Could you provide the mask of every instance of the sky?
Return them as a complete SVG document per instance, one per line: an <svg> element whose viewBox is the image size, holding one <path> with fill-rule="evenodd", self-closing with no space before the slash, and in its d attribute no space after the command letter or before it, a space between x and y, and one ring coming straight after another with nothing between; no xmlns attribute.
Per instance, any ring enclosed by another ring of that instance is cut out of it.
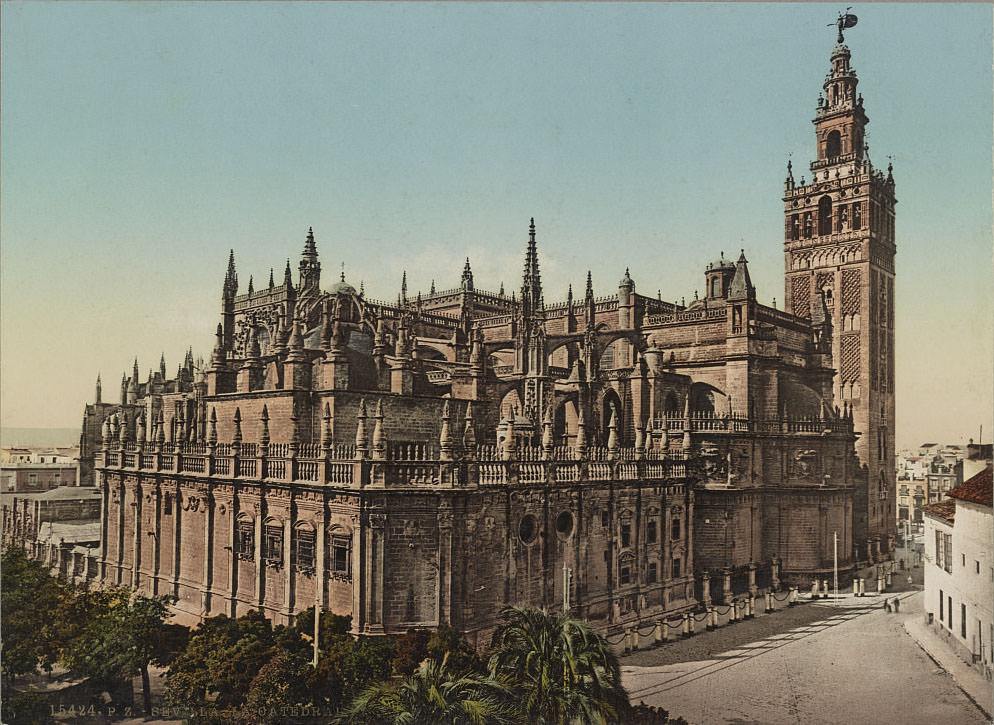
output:
<svg viewBox="0 0 994 725"><path fill-rule="evenodd" d="M74 427L102 374L105 400L117 401L121 376L137 355L143 376L165 356L170 376L188 348L209 358L229 249L234 249L243 292L251 274L258 288L289 259L295 269L308 227L314 226L326 288L341 271L370 297L395 300L404 269L411 291L456 287L467 255L479 289L518 289L529 218L535 220L546 301L564 300L569 283L581 291L589 268L597 295L613 294L627 266L640 292L678 301L702 287L706 261L744 248L760 301L783 300L783 184L788 157L798 178L814 157L813 115L835 41L835 4L605 4L6 2L0 4L0 419L5 427ZM853 7L859 25L845 32L868 116L869 156L879 168L893 161L897 198L896 325L898 446L991 435L994 293L992 284L992 9L988 4L871 4Z"/></svg>

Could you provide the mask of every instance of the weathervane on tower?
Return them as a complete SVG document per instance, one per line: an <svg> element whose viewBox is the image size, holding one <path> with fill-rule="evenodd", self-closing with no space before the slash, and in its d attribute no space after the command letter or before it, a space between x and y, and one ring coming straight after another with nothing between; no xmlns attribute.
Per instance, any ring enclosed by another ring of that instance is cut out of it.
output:
<svg viewBox="0 0 994 725"><path fill-rule="evenodd" d="M851 6L846 8L846 12L839 14L838 19L833 23L827 25L831 26L834 25L838 27L838 44L844 43L843 30L853 27L857 24L857 16L849 13Z"/></svg>

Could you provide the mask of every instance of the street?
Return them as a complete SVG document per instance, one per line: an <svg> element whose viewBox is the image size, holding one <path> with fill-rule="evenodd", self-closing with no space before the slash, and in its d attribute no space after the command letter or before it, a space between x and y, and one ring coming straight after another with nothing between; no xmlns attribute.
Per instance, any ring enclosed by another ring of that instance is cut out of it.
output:
<svg viewBox="0 0 994 725"><path fill-rule="evenodd" d="M782 631L745 644L733 643L734 649L719 646L727 628L699 636L712 638L713 657L707 659L666 664L665 648L642 652L622 659L623 682L633 701L660 706L696 725L719 723L774 725L781 723L827 723L929 725L986 723L984 715L963 693L948 674L936 665L903 630L902 623L906 617L921 617L921 593L903 595L900 614L886 613L877 597L845 600L843 606L802 605L801 609L818 607L826 618L805 623L786 622Z"/></svg>

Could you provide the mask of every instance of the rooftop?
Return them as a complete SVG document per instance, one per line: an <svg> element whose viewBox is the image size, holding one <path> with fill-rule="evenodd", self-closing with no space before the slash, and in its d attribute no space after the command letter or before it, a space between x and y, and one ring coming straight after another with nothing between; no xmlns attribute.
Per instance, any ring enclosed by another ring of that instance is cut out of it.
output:
<svg viewBox="0 0 994 725"><path fill-rule="evenodd" d="M951 523L954 521L955 511L955 501L948 498L944 500L923 506L921 510L925 513L941 518Z"/></svg>
<svg viewBox="0 0 994 725"><path fill-rule="evenodd" d="M994 466L988 465L986 469L975 475L959 486L948 492L947 496L957 499L990 507L994 506L994 490L992 486Z"/></svg>

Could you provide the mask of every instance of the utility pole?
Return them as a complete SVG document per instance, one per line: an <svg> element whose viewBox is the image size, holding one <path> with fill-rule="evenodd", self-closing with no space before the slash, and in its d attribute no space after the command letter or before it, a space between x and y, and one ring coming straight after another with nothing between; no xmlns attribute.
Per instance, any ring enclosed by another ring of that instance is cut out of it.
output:
<svg viewBox="0 0 994 725"><path fill-rule="evenodd" d="M563 567L563 610L564 614L568 615L570 608L570 596L571 570L564 560Z"/></svg>
<svg viewBox="0 0 994 725"><path fill-rule="evenodd" d="M316 671L319 660L319 639L320 627L321 605L321 596L319 590L315 597L314 616L313 649L313 666ZM317 581L317 576L314 580Z"/></svg>
<svg viewBox="0 0 994 725"><path fill-rule="evenodd" d="M833 551L834 564L833 567L833 581L834 587L835 605L838 606L838 536L837 531L834 532Z"/></svg>

